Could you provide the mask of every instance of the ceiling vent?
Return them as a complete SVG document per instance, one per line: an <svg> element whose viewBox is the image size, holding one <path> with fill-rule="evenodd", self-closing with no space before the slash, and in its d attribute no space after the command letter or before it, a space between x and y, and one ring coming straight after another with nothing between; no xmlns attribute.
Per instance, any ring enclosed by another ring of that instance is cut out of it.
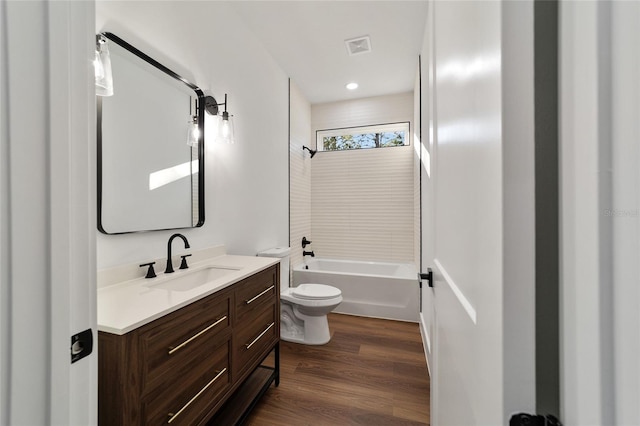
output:
<svg viewBox="0 0 640 426"><path fill-rule="evenodd" d="M362 36L356 38L345 40L346 47L348 52L350 56L362 54L371 52L371 44L369 36Z"/></svg>

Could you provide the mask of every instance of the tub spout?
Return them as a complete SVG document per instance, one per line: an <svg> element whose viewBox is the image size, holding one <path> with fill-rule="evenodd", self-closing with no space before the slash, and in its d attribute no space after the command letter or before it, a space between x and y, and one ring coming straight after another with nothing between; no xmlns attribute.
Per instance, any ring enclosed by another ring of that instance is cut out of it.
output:
<svg viewBox="0 0 640 426"><path fill-rule="evenodd" d="M314 251L303 251L303 256L308 256L306 255L313 257L315 257Z"/></svg>

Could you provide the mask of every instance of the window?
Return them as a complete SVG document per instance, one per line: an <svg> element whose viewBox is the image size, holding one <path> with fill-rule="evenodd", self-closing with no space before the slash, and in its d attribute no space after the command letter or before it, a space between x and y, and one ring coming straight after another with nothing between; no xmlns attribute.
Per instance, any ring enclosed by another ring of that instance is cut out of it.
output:
<svg viewBox="0 0 640 426"><path fill-rule="evenodd" d="M317 147L318 151L333 151L401 146L409 145L409 122L397 123L357 127L323 130L317 131Z"/></svg>

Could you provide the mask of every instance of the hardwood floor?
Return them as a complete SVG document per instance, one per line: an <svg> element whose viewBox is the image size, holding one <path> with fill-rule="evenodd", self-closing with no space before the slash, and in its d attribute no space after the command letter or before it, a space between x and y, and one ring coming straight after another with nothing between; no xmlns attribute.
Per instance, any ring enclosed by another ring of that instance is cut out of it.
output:
<svg viewBox="0 0 640 426"><path fill-rule="evenodd" d="M281 342L281 376L279 388L272 386L254 409L245 424L250 426L309 425L429 425L429 379L418 324L335 314L329 314L329 323L333 339L325 346L312 346Z"/></svg>

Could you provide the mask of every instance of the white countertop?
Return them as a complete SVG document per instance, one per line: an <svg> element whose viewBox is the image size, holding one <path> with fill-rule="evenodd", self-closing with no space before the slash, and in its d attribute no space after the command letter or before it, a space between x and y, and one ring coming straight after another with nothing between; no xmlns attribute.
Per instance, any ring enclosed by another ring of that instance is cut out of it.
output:
<svg viewBox="0 0 640 426"><path fill-rule="evenodd" d="M97 294L98 330L118 335L122 335L202 298L218 291L271 266L278 263L280 259L276 258L228 255L222 255L194 263L185 270L176 269L173 274L165 274L161 271L156 271L158 277L149 279L138 278L99 288ZM187 291L177 291L153 287L168 280L212 266L217 267L237 269L230 272L224 276Z"/></svg>

